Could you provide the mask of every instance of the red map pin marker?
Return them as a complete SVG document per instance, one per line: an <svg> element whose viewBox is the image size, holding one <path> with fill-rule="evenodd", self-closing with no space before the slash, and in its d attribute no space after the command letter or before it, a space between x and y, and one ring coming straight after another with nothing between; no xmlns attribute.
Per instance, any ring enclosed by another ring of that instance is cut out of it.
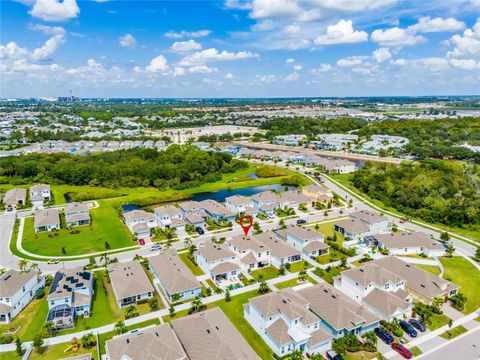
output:
<svg viewBox="0 0 480 360"><path fill-rule="evenodd" d="M241 218L239 223L243 230L245 234L246 237L248 234L249 229L251 228L253 224L253 220L252 216L247 216L249 215L245 216L244 216Z"/></svg>

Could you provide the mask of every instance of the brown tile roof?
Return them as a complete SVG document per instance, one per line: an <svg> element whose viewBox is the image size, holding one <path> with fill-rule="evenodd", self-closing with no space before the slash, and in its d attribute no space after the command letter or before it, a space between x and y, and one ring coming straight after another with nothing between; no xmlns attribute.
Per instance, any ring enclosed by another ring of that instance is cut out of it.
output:
<svg viewBox="0 0 480 360"><path fill-rule="evenodd" d="M47 209L45 210L39 210L35 211L34 224L35 227L40 227L44 226L60 224L60 218L58 210L54 209Z"/></svg>
<svg viewBox="0 0 480 360"><path fill-rule="evenodd" d="M376 212L365 210L362 210L351 213L349 216L352 218L357 218L363 221L368 222L377 222L387 220L387 218L382 214Z"/></svg>
<svg viewBox="0 0 480 360"><path fill-rule="evenodd" d="M290 343L292 340L291 336L288 333L288 326L282 318L278 318L278 319L274 321L271 325L266 328L265 330L269 336L273 339L278 346L281 346Z"/></svg>
<svg viewBox="0 0 480 360"><path fill-rule="evenodd" d="M403 311L409 308L412 305L404 299L403 299L392 292L386 292L375 288L365 297L361 300L375 310L379 312L388 316L393 316L399 308Z"/></svg>
<svg viewBox="0 0 480 360"><path fill-rule="evenodd" d="M198 245L198 252L209 262L229 258L236 256L234 252L228 248L227 244L217 244L210 240L206 241Z"/></svg>
<svg viewBox="0 0 480 360"><path fill-rule="evenodd" d="M265 231L265 232L251 236L263 244L270 249L271 253L274 257L281 258L292 256L301 255L300 251L288 245L272 232L270 231Z"/></svg>
<svg viewBox="0 0 480 360"><path fill-rule="evenodd" d="M438 242L433 240L426 234L422 232L395 232L388 234L382 234L374 235L373 237L388 248L395 248L422 247L431 250L440 250L444 249L442 245Z"/></svg>
<svg viewBox="0 0 480 360"><path fill-rule="evenodd" d="M33 278L38 276L34 271L28 272L20 272L16 270L11 269L6 272L0 276L0 297L10 297L14 295L18 291L29 281Z"/></svg>
<svg viewBox="0 0 480 360"><path fill-rule="evenodd" d="M129 297L148 292L154 293L154 289L141 264L137 261L129 261L127 262L122 262L111 264L107 267L114 292L117 300L124 298Z"/></svg>
<svg viewBox="0 0 480 360"><path fill-rule="evenodd" d="M345 219L337 222L334 224L340 227L346 229L344 230L348 232L354 234L366 232L370 229L369 228L363 221L356 219Z"/></svg>

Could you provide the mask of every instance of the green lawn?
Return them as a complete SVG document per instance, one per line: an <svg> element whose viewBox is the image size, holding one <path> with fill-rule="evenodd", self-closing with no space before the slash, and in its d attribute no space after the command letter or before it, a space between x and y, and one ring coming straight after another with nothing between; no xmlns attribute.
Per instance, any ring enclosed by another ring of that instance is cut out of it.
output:
<svg viewBox="0 0 480 360"><path fill-rule="evenodd" d="M275 286L277 289L281 289L285 288L294 287L298 285L304 284L309 282L314 284L317 282L311 282L314 281L311 277L307 276L306 281L300 283L298 278L296 278L282 282L275 284Z"/></svg>
<svg viewBox="0 0 480 360"><path fill-rule="evenodd" d="M443 338L449 340L454 338L468 331L466 328L461 325L460 325L449 330L440 335Z"/></svg>
<svg viewBox="0 0 480 360"><path fill-rule="evenodd" d="M214 292L218 290L219 289L211 279L207 279L206 281L207 283Z"/></svg>
<svg viewBox="0 0 480 360"><path fill-rule="evenodd" d="M334 229L334 225L335 221L330 221L332 222L321 223L309 226L309 227L318 231L323 234L324 234L326 240L328 237L333 239L335 233ZM340 245L342 245L344 240L344 236L341 234L337 232L336 234L337 240L336 242Z"/></svg>
<svg viewBox="0 0 480 360"><path fill-rule="evenodd" d="M418 356L422 354L422 351L416 346L414 347L413 347L409 349L410 351L414 357Z"/></svg>
<svg viewBox="0 0 480 360"><path fill-rule="evenodd" d="M359 351L354 353L347 352L344 358L346 360L369 360L377 358L379 354L378 352L371 352L363 351Z"/></svg>
<svg viewBox="0 0 480 360"><path fill-rule="evenodd" d="M443 315L435 315L430 319L430 323L428 326L428 328L432 331L437 329L443 326L448 324L450 320L450 318L445 315L441 314Z"/></svg>
<svg viewBox="0 0 480 360"><path fill-rule="evenodd" d="M100 334L99 335L100 354L102 355L106 353L105 348L105 342L110 339L117 335L114 331L109 332ZM127 326L128 331L139 329L152 325L156 325L160 324L160 320L157 318L153 319L151 319L140 323L129 326Z"/></svg>
<svg viewBox="0 0 480 360"><path fill-rule="evenodd" d="M314 272L315 274L320 277L327 282L332 285L333 283L333 278L339 275L340 275L341 272L349 269L349 267L344 268L336 267L332 267L331 266L330 271L325 270L321 273L317 271L318 267Z"/></svg>
<svg viewBox="0 0 480 360"><path fill-rule="evenodd" d="M297 261L299 262L292 263L289 270L291 273L295 273L299 272L303 270L306 270L313 267L311 264L306 261Z"/></svg>
<svg viewBox="0 0 480 360"><path fill-rule="evenodd" d="M480 272L472 264L462 257L455 257L449 258L443 257L445 258L439 258L444 268L444 273L443 278L451 281L461 286L460 291L462 293L468 298L463 313L468 314L474 311L480 307Z"/></svg>
<svg viewBox="0 0 480 360"><path fill-rule="evenodd" d="M267 280L278 277L278 269L273 266L268 266L270 267L266 267L259 270L252 271L250 274L252 277L258 281L259 274L263 275L263 280Z"/></svg>
<svg viewBox="0 0 480 360"><path fill-rule="evenodd" d="M324 255L318 256L315 260L320 264L326 264L348 258L348 256L335 249L331 248L329 248L329 253Z"/></svg>
<svg viewBox="0 0 480 360"><path fill-rule="evenodd" d="M415 266L416 266L435 275L439 275L440 273L440 268L436 266L430 265L419 264L415 264Z"/></svg>
<svg viewBox="0 0 480 360"><path fill-rule="evenodd" d="M89 353L91 354L92 359L98 359L97 352L97 347L88 350L86 349L80 349L75 352L71 351L65 352L65 350L71 345L68 343L61 343L63 344L52 345L46 347L44 352L40 354L33 350L29 356L29 360L42 359L62 359L68 357L76 356Z"/></svg>
<svg viewBox="0 0 480 360"><path fill-rule="evenodd" d="M19 355L14 351L12 352L2 352L1 355L1 360L21 360L22 358L21 356L17 356Z"/></svg>
<svg viewBox="0 0 480 360"><path fill-rule="evenodd" d="M188 252L183 252L185 253L179 253L178 255L179 257L185 264L195 276L204 275L204 273L202 269L197 265L192 262L188 257Z"/></svg>
<svg viewBox="0 0 480 360"><path fill-rule="evenodd" d="M51 232L45 232L36 234L34 230L34 217L25 218L25 223L22 244L25 250L32 253L46 256L79 255L87 253L106 251L105 242L109 243L111 249L119 248L137 245L132 239L130 232L120 219L118 213L113 207L107 206L101 201L99 201L101 207L90 210L92 221L91 225L75 227L81 233L73 234L66 228L63 215L61 216L62 220L62 229L57 232L58 236L50 237ZM64 255L61 250L63 246L66 251Z"/></svg>

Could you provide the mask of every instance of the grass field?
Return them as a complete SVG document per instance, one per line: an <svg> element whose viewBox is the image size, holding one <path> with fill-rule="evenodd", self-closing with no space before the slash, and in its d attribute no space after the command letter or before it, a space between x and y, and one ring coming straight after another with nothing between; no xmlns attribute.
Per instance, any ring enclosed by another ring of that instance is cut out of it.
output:
<svg viewBox="0 0 480 360"><path fill-rule="evenodd" d="M291 273L295 273L299 272L303 270L306 270L313 267L311 264L306 261L297 261L299 262L292 263L289 270Z"/></svg>
<svg viewBox="0 0 480 360"><path fill-rule="evenodd" d="M348 256L335 249L331 248L329 248L329 253L317 257L316 260L319 264L326 264L328 263L337 261L348 258Z"/></svg>
<svg viewBox="0 0 480 360"><path fill-rule="evenodd" d="M188 257L188 252L183 252L185 253L179 253L178 255L179 257L185 264L195 276L204 275L204 273L202 269L197 265L192 262Z"/></svg>
<svg viewBox="0 0 480 360"><path fill-rule="evenodd" d="M307 276L306 281L300 283L298 278L296 278L282 282L275 284L275 287L278 289L282 289L286 288L293 287L307 283L309 283L316 284L317 282L309 276Z"/></svg>
<svg viewBox="0 0 480 360"><path fill-rule="evenodd" d="M436 266L430 265L419 264L415 264L415 266L416 266L435 275L439 275L440 273L440 268Z"/></svg>
<svg viewBox="0 0 480 360"><path fill-rule="evenodd" d="M65 353L65 350L71 345L68 343L61 343L63 344L52 345L45 348L44 352L38 354L34 349L30 355L28 360L45 359L62 359L62 358L75 356L90 353L93 360L97 358L97 347L93 347L92 349L80 349L75 352L70 351Z"/></svg>
<svg viewBox="0 0 480 360"><path fill-rule="evenodd" d="M422 351L416 346L414 347L413 347L409 349L411 353L412 353L414 357L418 356L422 354Z"/></svg>
<svg viewBox="0 0 480 360"><path fill-rule="evenodd" d="M278 277L278 269L273 266L268 266L270 267L266 267L259 270L252 271L250 274L254 279L258 281L259 275L263 275L263 280L270 280L270 279Z"/></svg>
<svg viewBox="0 0 480 360"><path fill-rule="evenodd" d="M463 313L468 314L474 311L480 307L480 272L472 264L462 257L454 257L450 258L439 258L444 268L444 273L443 278L451 281L461 286L459 291L467 297L467 301Z"/></svg>
<svg viewBox="0 0 480 360"><path fill-rule="evenodd" d="M441 314L442 315L436 315L432 316L430 320L430 325L429 323L428 328L432 331L441 327L448 324L450 320L450 318L445 315Z"/></svg>
<svg viewBox="0 0 480 360"><path fill-rule="evenodd" d="M467 330L467 329L461 325L451 329L440 335L443 338L449 340L454 338L468 331Z"/></svg>
<svg viewBox="0 0 480 360"><path fill-rule="evenodd" d="M327 239L327 237L333 238L335 232L334 229L334 225L335 221L331 221L331 222L322 223L309 226L309 227L318 231L325 235L325 239ZM343 235L337 232L336 235L337 239L336 241L339 245L343 245L344 237Z"/></svg>

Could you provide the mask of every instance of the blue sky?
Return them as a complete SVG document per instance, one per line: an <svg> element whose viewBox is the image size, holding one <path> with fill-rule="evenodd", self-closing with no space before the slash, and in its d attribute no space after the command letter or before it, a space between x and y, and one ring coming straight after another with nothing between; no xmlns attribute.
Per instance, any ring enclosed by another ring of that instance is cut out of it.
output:
<svg viewBox="0 0 480 360"><path fill-rule="evenodd" d="M0 49L1 97L55 97L68 94L69 90L80 97L268 97L480 94L480 0L427 1L377 0L334 0L172 1L137 1L19 0L1 2Z"/></svg>

